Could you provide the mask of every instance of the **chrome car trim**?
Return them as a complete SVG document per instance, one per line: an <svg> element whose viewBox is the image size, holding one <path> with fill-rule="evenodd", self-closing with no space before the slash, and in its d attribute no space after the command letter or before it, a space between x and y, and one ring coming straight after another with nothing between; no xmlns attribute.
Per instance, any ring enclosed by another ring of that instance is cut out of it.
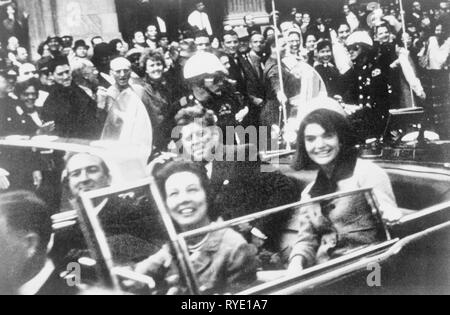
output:
<svg viewBox="0 0 450 315"><path fill-rule="evenodd" d="M183 233L178 235L184 238L189 238L217 231L225 228L232 227L245 223L248 223L272 215L282 212L286 210L298 207L303 207L318 203L319 202L325 201L337 198L340 198L361 193L368 194L366 193L372 194L372 188L363 188L361 189L335 193L311 199L307 201L302 201L277 207L260 212L223 222L214 223L206 227Z"/></svg>

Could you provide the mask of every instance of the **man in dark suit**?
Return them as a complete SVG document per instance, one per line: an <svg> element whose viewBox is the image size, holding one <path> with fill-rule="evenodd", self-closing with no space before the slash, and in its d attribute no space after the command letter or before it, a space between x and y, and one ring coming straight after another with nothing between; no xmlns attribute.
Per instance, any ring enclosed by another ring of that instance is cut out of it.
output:
<svg viewBox="0 0 450 315"><path fill-rule="evenodd" d="M297 181L278 172L269 173L261 171L261 165L256 148L252 145L242 146L223 146L220 137L220 130L215 124L215 118L213 113L199 106L182 109L175 118L178 128L173 135L177 140L178 153L187 159L204 164L211 182L211 187L215 200L213 208L217 215L227 220L262 211L278 206L295 202L299 200L301 190ZM277 229L289 216L289 212L254 222L254 226L262 231L268 237L268 243L276 248L279 236Z"/></svg>
<svg viewBox="0 0 450 315"><path fill-rule="evenodd" d="M5 294L36 295L68 295L77 293L76 287L58 276L54 263L46 255L52 232L50 212L46 205L33 194L25 191L17 191L0 196L0 293Z"/></svg>
<svg viewBox="0 0 450 315"><path fill-rule="evenodd" d="M101 121L98 117L98 110L96 101L72 81L72 70L66 58L59 58L51 61L49 65L49 72L52 73L55 81L55 86L44 104L42 112L42 119L47 122L54 121L56 134L60 137L86 139L99 139L103 126Z"/></svg>
<svg viewBox="0 0 450 315"><path fill-rule="evenodd" d="M241 59L238 51L239 47L239 39L238 34L234 31L227 31L223 36L223 46L225 51L229 57L230 65L229 72L229 76L232 80L236 81L236 87L239 92L243 95L247 95L247 85L241 62Z"/></svg>
<svg viewBox="0 0 450 315"><path fill-rule="evenodd" d="M250 50L248 53L243 54L238 57L241 65L247 86L247 90L250 101L250 111L246 119L247 123L246 125L251 125L258 126L261 109L263 105L265 96L264 75L264 66L263 62L264 52L264 38L259 32L251 35L249 44Z"/></svg>

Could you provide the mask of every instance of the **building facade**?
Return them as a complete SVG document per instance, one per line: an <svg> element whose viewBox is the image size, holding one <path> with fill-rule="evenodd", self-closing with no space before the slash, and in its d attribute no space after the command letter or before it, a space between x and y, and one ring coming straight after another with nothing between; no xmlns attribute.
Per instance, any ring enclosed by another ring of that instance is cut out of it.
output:
<svg viewBox="0 0 450 315"><path fill-rule="evenodd" d="M95 35L101 35L107 40L119 37L129 40L132 32L138 29L143 29L148 25L153 23L157 16L163 18L166 22L170 37L174 38L178 29L184 28L188 15L194 10L197 0L16 0L20 9L29 14L29 33L31 51L35 52L40 42L44 41L49 35L71 35L76 39L83 39L88 40ZM244 16L251 13L258 24L269 24L269 15L272 10L272 0L204 0L213 27L216 32L220 32L224 23L234 25L242 25ZM278 11L288 14L294 6L301 12L311 12L313 16L321 16L336 17L342 14L342 7L349 0L275 0ZM404 0L406 8L410 6L413 0ZM371 1L365 0L360 0L359 3L366 3Z"/></svg>

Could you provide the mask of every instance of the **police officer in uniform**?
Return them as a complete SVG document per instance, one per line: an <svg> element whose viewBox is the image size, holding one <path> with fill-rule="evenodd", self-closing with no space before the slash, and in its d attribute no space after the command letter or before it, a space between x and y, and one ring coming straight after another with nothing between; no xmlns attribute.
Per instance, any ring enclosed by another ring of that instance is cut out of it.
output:
<svg viewBox="0 0 450 315"><path fill-rule="evenodd" d="M228 72L217 57L211 53L199 52L188 60L184 69L184 76L191 89L192 94L181 99L180 103L181 107L201 105L205 108L213 111L217 117L217 125L226 136L226 127L235 127L241 124L249 112L249 108L245 105L241 96L228 81ZM226 142L226 137L223 138L224 142Z"/></svg>
<svg viewBox="0 0 450 315"><path fill-rule="evenodd" d="M348 91L344 98L344 102L358 105L360 109L357 113L353 115L352 120L363 140L373 137L377 138L381 136L385 129L390 107L390 99L388 73L377 65L374 53L374 44L372 39L366 31L356 31L347 39L347 47L350 53L354 65L353 69L349 70L344 76L348 87Z"/></svg>

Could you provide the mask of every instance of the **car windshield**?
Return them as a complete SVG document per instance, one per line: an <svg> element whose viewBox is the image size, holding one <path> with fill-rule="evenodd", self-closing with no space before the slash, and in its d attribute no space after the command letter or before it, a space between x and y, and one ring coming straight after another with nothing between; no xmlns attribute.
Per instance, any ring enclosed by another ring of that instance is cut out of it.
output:
<svg viewBox="0 0 450 315"><path fill-rule="evenodd" d="M221 234L223 244L234 233L238 233L242 238L242 242L250 245L252 249L240 252L242 257L229 273L229 277L215 289L221 292L241 292L256 286L268 283L305 272L311 268L329 264L335 260L371 246L390 240L390 235L381 218L377 203L371 189L360 189L362 190L343 192L266 210L262 212L224 222L220 219L209 226L193 231L186 232L181 234L188 244L194 243L203 237L209 239ZM291 270L290 262L296 254L301 254L307 257L311 255L311 261L301 269ZM353 223L349 224L342 222L335 227L331 226L331 221L336 220L336 209L352 209L346 218ZM256 267L251 274L248 270L249 265L244 258L250 260L255 259ZM207 283L212 279L198 271L199 282ZM235 276L236 269L241 272L240 277ZM312 217L318 211L317 217ZM305 228L305 218L308 222ZM197 259L194 255L190 259ZM246 256L253 256L251 259Z"/></svg>
<svg viewBox="0 0 450 315"><path fill-rule="evenodd" d="M133 279L149 288L148 283L143 277L150 277L154 283L146 293L157 294L167 294L172 291L178 294L194 293L201 294L214 294L237 293L292 275L288 270L291 257L295 250L300 251L302 234L300 230L301 217L312 209L317 208L324 212L334 208L354 207L353 221L358 221L361 216L365 216L366 232L364 240L353 238L351 234L359 231L354 227L348 226L347 235L342 233L338 235L331 230L324 230L308 237L314 241L308 243L313 250L313 261L304 268L316 267L370 246L384 242L390 238L381 220L375 199L370 189L365 189L326 196L309 201L280 207L227 221L220 218L199 229L182 232L177 225L176 218L170 221L165 203L157 202L160 198L159 191L151 188L151 179L137 186L120 189L113 191L109 189L83 194L84 229L90 239L90 247L109 267L110 273L122 290L127 290L136 293L140 287L135 284L128 288L124 283L131 277L123 271L134 272ZM347 238L345 244L326 257L314 240L326 234Z"/></svg>

